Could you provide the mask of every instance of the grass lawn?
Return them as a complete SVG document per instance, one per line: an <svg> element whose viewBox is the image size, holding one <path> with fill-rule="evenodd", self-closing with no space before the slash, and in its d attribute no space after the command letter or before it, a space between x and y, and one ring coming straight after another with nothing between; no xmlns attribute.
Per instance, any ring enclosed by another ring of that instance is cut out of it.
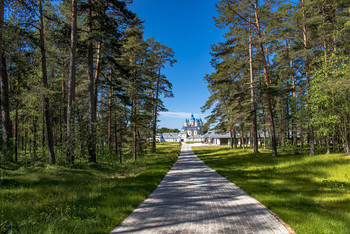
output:
<svg viewBox="0 0 350 234"><path fill-rule="evenodd" d="M321 155L311 156L286 154L278 157L272 157L270 152L262 150L260 154L253 154L251 150L236 149L231 149L228 147L217 147L210 146L206 147L193 147L194 153L198 156L208 165L240 187L269 208L286 222L298 233L350 233L350 157L341 154Z"/></svg>
<svg viewBox="0 0 350 234"><path fill-rule="evenodd" d="M96 164L77 164L72 168L61 166L51 166L41 163L37 163L26 166L20 163L2 165L2 177L0 181L0 233L108 233L129 215L156 187L171 167L178 157L180 150L179 144L166 143L157 146L157 154L145 155L136 162L128 161L121 165L117 163L113 164L100 163Z"/></svg>

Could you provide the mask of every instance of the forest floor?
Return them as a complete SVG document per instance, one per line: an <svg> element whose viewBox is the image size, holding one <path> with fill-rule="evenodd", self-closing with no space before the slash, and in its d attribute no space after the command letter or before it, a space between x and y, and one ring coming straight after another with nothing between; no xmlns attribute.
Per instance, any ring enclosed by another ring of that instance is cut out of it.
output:
<svg viewBox="0 0 350 234"><path fill-rule="evenodd" d="M236 149L220 146L192 147L193 152L209 166L244 190L274 212L293 228L298 233L350 233L350 157L342 154L321 154L313 156L301 155L293 155L286 152L276 157L271 157L271 152L262 150L257 154L253 154L251 150Z"/></svg>
<svg viewBox="0 0 350 234"><path fill-rule="evenodd" d="M143 156L136 162L128 161L122 164L102 162L96 164L80 163L70 167L56 165L52 166L42 163L23 163L1 164L0 185L0 233L107 233L124 220L156 187L175 162L180 152L179 144L165 143L157 146L157 154L147 154Z"/></svg>

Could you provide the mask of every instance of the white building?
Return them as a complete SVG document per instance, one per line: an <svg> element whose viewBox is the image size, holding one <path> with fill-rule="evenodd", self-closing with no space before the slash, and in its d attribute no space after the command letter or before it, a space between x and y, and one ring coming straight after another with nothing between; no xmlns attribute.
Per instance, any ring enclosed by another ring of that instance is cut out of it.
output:
<svg viewBox="0 0 350 234"><path fill-rule="evenodd" d="M201 118L196 119L193 114L192 114L190 119L186 119L184 124L182 128L186 133L190 136L202 135L203 133L203 122Z"/></svg>
<svg viewBox="0 0 350 234"><path fill-rule="evenodd" d="M197 141L202 141L203 137L202 135L203 133L203 122L201 118L196 119L193 114L192 114L190 119L186 119L184 124L180 132L178 133L163 133L161 137L159 137L160 141L171 142L181 142L192 141L190 142Z"/></svg>

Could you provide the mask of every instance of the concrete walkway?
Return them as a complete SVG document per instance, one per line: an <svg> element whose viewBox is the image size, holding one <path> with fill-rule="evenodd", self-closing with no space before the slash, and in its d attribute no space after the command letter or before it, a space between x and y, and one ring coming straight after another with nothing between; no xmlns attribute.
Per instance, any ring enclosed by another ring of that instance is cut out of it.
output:
<svg viewBox="0 0 350 234"><path fill-rule="evenodd" d="M110 233L292 233L291 229L264 206L258 202L234 184L213 170L204 163L192 152L190 144L183 144L180 156L177 161L153 193L133 211L133 213L127 218L115 229Z"/></svg>

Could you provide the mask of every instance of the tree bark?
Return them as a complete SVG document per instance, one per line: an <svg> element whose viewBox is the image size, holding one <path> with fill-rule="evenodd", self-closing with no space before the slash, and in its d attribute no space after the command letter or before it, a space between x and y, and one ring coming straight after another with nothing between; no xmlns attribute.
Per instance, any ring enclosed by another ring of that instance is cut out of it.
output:
<svg viewBox="0 0 350 234"><path fill-rule="evenodd" d="M101 51L102 43L100 40L97 44L96 57L96 68L94 77L95 81L94 87L94 107L95 119L97 119L97 113L98 95L98 88L99 80L101 65Z"/></svg>
<svg viewBox="0 0 350 234"><path fill-rule="evenodd" d="M108 141L109 153L113 152L112 151L113 146L111 145L113 144L112 137L112 95L113 89L111 85L110 85L109 89L108 104L108 136Z"/></svg>
<svg viewBox="0 0 350 234"><path fill-rule="evenodd" d="M96 162L96 150L95 127L95 117L96 115L94 109L95 111L94 97L95 91L94 93L95 84L94 86L93 64L93 40L91 37L92 32L93 28L92 17L92 1L90 0L88 2L89 6L88 13L88 35L89 37L87 46L88 54L88 69L89 85L88 89L89 95L89 114L88 118L89 122L88 137L88 144L89 162L97 163Z"/></svg>
<svg viewBox="0 0 350 234"><path fill-rule="evenodd" d="M250 78L251 98L251 114L252 126L252 130L251 132L252 134L250 138L253 149L253 152L256 153L258 152L257 130L257 126L256 107L255 100L254 81L253 66L252 47L251 27L251 20L249 15L249 54L250 74Z"/></svg>
<svg viewBox="0 0 350 234"><path fill-rule="evenodd" d="M1 79L0 77L1 85L1 105L2 127L2 135L3 145L2 149L3 155L5 160L9 161L13 161L12 137L12 125L10 117L10 113L9 90L9 84L6 63L5 50L3 42L3 37L2 33L4 29L3 30L4 6L4 0L0 0L0 61L0 73Z"/></svg>
<svg viewBox="0 0 350 234"><path fill-rule="evenodd" d="M156 151L156 138L157 122L158 104L159 90L159 86L161 73L161 69L159 65L158 77L157 78L156 85L156 89L154 105L154 114L153 131L153 135L152 148L152 152L155 153Z"/></svg>
<svg viewBox="0 0 350 234"><path fill-rule="evenodd" d="M44 31L44 26L42 8L42 1L38 0L39 15L40 33L40 48L41 52L42 72L42 78L45 90L46 89L48 89L47 73L46 60L45 36ZM56 160L55 161L55 156L53 140L52 127L51 119L50 106L49 99L45 93L44 95L44 99L45 115L46 121L47 139L49 155L49 163L51 164L55 164Z"/></svg>
<svg viewBox="0 0 350 234"><path fill-rule="evenodd" d="M236 134L236 130L233 130L234 138L234 148L237 149L237 141Z"/></svg>
<svg viewBox="0 0 350 234"><path fill-rule="evenodd" d="M133 136L132 153L132 157L135 162L137 158L137 125L136 121L137 107L136 108L137 102L136 92L135 88L137 88L134 86L133 96L132 107L132 128ZM135 81L134 82L135 84Z"/></svg>
<svg viewBox="0 0 350 234"><path fill-rule="evenodd" d="M72 0L71 4L72 4L71 30L70 66L69 69L69 86L67 112L67 155L66 155L68 163L74 163L74 138L73 134L74 124L74 114L75 86L76 80L75 76L76 72L76 56L77 34L77 0Z"/></svg>
<svg viewBox="0 0 350 234"><path fill-rule="evenodd" d="M291 110L292 117L291 118L291 126L292 138L292 142L293 146L297 146L297 136L296 123L294 119L296 108L296 97L295 86L294 67L294 62L292 58L290 58L290 71L291 87L292 91ZM288 51L290 57L291 52L290 43L287 43Z"/></svg>
<svg viewBox="0 0 350 234"><path fill-rule="evenodd" d="M270 133L270 137L272 152L272 156L277 156L277 149L275 135L275 127L273 110L273 106L270 87L270 80L267 67L264 48L262 41L261 43L262 38L262 34L261 32L259 19L257 9L258 11L258 2L259 1L255 0L254 8L255 12L255 20L257 29L257 33L259 42L260 52L263 65L264 80L266 89L266 97L269 121Z"/></svg>
<svg viewBox="0 0 350 234"><path fill-rule="evenodd" d="M308 47L307 31L305 22L303 24L303 40L305 55L305 67L306 83L307 89L306 93L307 97L308 117L309 132L308 135L309 135L310 153L311 156L315 154L314 141L314 135L313 126L311 122L312 118L311 106L310 99L310 95L309 91L310 87L310 78L309 69L310 71L309 64L309 57L307 53ZM302 3L303 21L306 22L305 4L304 0L300 0L302 1Z"/></svg>

